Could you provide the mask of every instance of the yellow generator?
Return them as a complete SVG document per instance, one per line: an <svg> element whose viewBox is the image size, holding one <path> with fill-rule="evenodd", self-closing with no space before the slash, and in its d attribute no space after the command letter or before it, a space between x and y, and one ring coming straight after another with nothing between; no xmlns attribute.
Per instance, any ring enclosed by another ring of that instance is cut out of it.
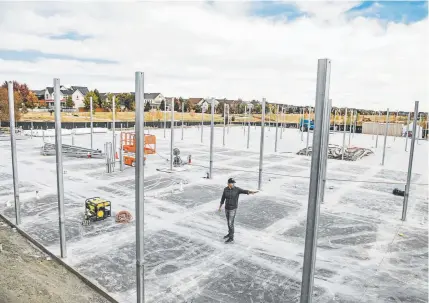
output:
<svg viewBox="0 0 429 303"><path fill-rule="evenodd" d="M85 205L85 212L84 221L81 223L84 225L89 225L91 221L98 221L106 219L107 217L111 217L111 202L106 200L99 197L95 197L87 199L86 198Z"/></svg>

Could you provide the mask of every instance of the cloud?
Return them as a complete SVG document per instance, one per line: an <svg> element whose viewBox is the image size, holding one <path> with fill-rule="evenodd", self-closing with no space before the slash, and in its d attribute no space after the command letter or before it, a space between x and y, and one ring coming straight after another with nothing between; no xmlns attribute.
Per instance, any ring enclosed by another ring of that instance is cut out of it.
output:
<svg viewBox="0 0 429 303"><path fill-rule="evenodd" d="M22 59L4 60L0 52L0 79L14 79L28 83L35 90L52 84L53 77L60 77L62 82L87 86L104 91L134 91L134 71L145 71L145 92L161 92L167 96L209 96L250 99L266 97L268 101L302 105L314 104L316 82L317 58L332 58L331 86L330 93L334 105L363 108L384 108L412 110L414 99L427 105L429 98L427 88L428 76L428 18L408 24L380 22L376 19L359 16L348 18L344 15L357 3L336 3L291 4L291 10L303 12L303 16L292 20L269 18L255 14L255 3L248 2L201 2L81 3L74 5L60 3L0 4L0 50L5 51L23 52L31 50L64 57L39 56L29 63ZM88 39L52 39L49 37L65 35L72 31ZM107 61L83 62L77 58L90 58Z"/></svg>

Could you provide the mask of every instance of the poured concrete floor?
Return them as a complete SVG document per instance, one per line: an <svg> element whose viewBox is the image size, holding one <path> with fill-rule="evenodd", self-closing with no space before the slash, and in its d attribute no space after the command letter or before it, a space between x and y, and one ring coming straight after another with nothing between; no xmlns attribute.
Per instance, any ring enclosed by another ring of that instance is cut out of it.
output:
<svg viewBox="0 0 429 303"><path fill-rule="evenodd" d="M251 145L248 151L245 146L247 141L242 127L230 128L225 148L222 144L222 128L215 128L214 179L204 179L209 166L209 127L205 131L204 145L200 143L199 129L185 129L185 141L180 141L180 129L176 130L176 144L184 160L192 153L192 164L170 173L159 171L169 169L169 130L164 140L162 130L156 131L158 155L149 155L145 172L145 289L147 302L299 302L308 196L310 158L294 154L305 146L306 136L302 143L298 130L285 130L277 153L273 153L275 130L266 128L263 185L263 191L251 196L241 196L236 221L235 244L225 245L222 238L228 231L223 213L217 211L222 190L228 177L235 177L238 186L247 189L257 189L259 157L259 128L251 128ZM428 302L428 194L427 185L428 150L427 141L416 145L413 180L407 222L400 221L403 198L391 194L395 187L403 189L409 154L403 151L405 140L401 138L389 138L385 167L380 165L382 148L375 149L371 136L355 134L351 144L374 149L375 154L356 162L329 161L326 190L320 213L318 245L313 302ZM122 302L135 302L135 223L116 224L113 217L86 227L81 225L85 199L96 195L111 200L113 213L126 209L134 215L134 168L128 167L123 172L105 173L104 160L64 158L64 175L67 251L67 262ZM20 184L22 227L52 251L59 254L59 244L55 157L39 155L42 138L17 141ZM0 141L0 212L13 219L14 214L9 141ZM95 148L103 149L104 142L111 141L111 134L95 134ZM89 146L89 135L75 136L76 145ZM330 143L342 143L342 134L331 134ZM71 137L63 136L63 143L70 144ZM35 190L39 191L40 199L36 199Z"/></svg>

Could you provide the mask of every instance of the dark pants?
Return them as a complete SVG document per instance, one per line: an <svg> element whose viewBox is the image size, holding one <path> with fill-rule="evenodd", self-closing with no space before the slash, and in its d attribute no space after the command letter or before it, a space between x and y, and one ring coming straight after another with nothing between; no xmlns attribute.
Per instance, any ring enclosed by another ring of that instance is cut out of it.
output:
<svg viewBox="0 0 429 303"><path fill-rule="evenodd" d="M228 234L231 239L235 238L234 237L234 221L236 213L236 209L232 210L225 210L226 217L227 221L228 229Z"/></svg>

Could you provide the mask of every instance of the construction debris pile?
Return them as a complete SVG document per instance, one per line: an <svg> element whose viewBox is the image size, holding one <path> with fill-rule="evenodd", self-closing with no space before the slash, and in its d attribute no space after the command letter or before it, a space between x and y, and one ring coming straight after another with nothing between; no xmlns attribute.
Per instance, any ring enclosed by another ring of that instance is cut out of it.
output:
<svg viewBox="0 0 429 303"><path fill-rule="evenodd" d="M104 154L99 150L94 150L86 148L74 146L70 145L62 144L62 151L63 155L72 157L83 158L103 158ZM55 144L48 143L44 143L44 144L41 148L41 154L45 156L56 155Z"/></svg>
<svg viewBox="0 0 429 303"><path fill-rule="evenodd" d="M373 151L369 149L365 148L355 147L344 148L344 160L349 161L356 161L368 155L373 154ZM339 160L343 159L342 146L330 144L328 148L328 158L331 159L335 159ZM297 154L300 155L305 155L310 156L312 152L312 149L309 145L308 150L308 154L306 148L301 149Z"/></svg>

